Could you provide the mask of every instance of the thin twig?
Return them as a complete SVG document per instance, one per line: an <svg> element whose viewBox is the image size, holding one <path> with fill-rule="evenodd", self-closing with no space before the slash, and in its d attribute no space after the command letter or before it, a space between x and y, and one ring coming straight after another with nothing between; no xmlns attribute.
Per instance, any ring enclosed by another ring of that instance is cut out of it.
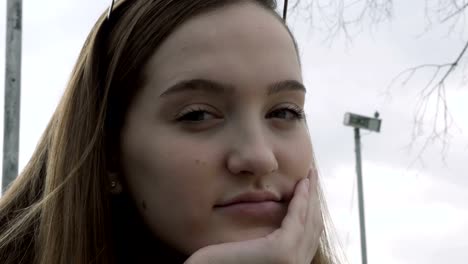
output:
<svg viewBox="0 0 468 264"><path fill-rule="evenodd" d="M453 73L464 57L468 48L468 41L467 41L455 60L451 63L439 64L425 64L410 68L397 75L390 83L389 88L395 85L397 81L402 80L401 86L405 86L414 76L417 72L426 69L432 69L432 75L424 87L419 91L419 98L416 104L414 119L413 118L412 143L409 145L410 149L420 136L422 136L421 130L426 116L429 102L435 95L436 104L436 108L431 131L419 151L415 159L411 164L411 166L416 162L422 160L422 156L430 144L439 141L442 145L442 158L445 163L446 156L450 143L449 131L452 124L452 118L449 109L446 94L446 83L449 76ZM440 118L442 121L442 129L438 127ZM441 71L446 69L446 70L441 77Z"/></svg>
<svg viewBox="0 0 468 264"><path fill-rule="evenodd" d="M460 7L456 10L450 14L445 17L446 18L441 19L441 23L444 23L449 20L456 16L460 15L461 13L465 11L465 10L468 6L468 3L465 3L464 5Z"/></svg>

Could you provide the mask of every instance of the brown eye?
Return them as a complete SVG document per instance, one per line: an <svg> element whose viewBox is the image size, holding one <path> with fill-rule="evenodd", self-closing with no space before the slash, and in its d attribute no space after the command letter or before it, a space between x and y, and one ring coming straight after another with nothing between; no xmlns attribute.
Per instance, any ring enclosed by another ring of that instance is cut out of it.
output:
<svg viewBox="0 0 468 264"><path fill-rule="evenodd" d="M205 111L201 111L199 110L197 111L192 111L185 114L177 119L177 121L181 121L198 122L210 119L218 118L217 117L210 113Z"/></svg>
<svg viewBox="0 0 468 264"><path fill-rule="evenodd" d="M215 110L208 106L195 105L188 108L187 108L181 112L176 116L175 120L179 122L195 123L199 123L201 122L211 120L218 119L222 118L217 114L216 114Z"/></svg>
<svg viewBox="0 0 468 264"><path fill-rule="evenodd" d="M269 113L266 117L269 118L275 118L289 120L300 120L304 119L304 114L303 110L298 107L292 106L287 106L289 107L285 107L277 109Z"/></svg>

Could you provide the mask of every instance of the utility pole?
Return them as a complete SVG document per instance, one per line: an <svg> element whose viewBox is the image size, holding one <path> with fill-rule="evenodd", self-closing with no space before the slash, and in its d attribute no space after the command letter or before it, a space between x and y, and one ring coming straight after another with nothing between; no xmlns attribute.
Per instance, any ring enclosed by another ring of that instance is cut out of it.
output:
<svg viewBox="0 0 468 264"><path fill-rule="evenodd" d="M357 187L358 189L359 216L360 230L361 254L362 264L367 264L367 248L365 222L364 197L363 187L362 172L361 147L360 128L376 132L380 132L381 123L382 119L378 119L379 115L377 111L373 118L363 116L350 113L345 113L344 125L354 127L355 150L356 158Z"/></svg>
<svg viewBox="0 0 468 264"><path fill-rule="evenodd" d="M361 156L360 129L355 127L354 129L355 141L356 164L357 180L358 195L359 211L360 233L361 251L362 264L367 264L367 248L365 224L364 198L363 190L362 173Z"/></svg>
<svg viewBox="0 0 468 264"><path fill-rule="evenodd" d="M15 179L18 174L19 133L20 115L21 76L21 59L22 37L22 0L7 0L7 22L6 45L5 91L4 118L3 168L2 183L2 192L5 192L10 183Z"/></svg>

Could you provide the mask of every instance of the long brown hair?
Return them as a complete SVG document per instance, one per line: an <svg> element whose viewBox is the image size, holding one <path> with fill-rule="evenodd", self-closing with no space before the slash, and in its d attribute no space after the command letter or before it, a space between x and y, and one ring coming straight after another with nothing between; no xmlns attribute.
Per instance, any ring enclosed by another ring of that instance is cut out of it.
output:
<svg viewBox="0 0 468 264"><path fill-rule="evenodd" d="M116 263L111 224L114 220L111 211L112 199L108 189L109 181L106 175L116 162L109 159L110 153L115 152L125 112L141 84L141 70L150 56L175 28L194 16L227 5L247 0L225 0L133 0L118 2L108 20L106 16L107 12L100 17L88 37L80 54L65 92L28 164L0 200L0 262L5 264L22 263L54 264L61 263ZM326 231L321 239L321 245L313 263L318 264L336 264L328 242ZM276 4L274 0L250 0L275 13Z"/></svg>

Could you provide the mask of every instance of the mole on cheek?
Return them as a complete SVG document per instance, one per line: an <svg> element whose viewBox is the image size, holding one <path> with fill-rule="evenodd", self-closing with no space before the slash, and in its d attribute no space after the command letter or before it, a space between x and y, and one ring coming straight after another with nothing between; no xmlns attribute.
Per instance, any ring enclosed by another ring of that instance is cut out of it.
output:
<svg viewBox="0 0 468 264"><path fill-rule="evenodd" d="M195 162L197 165L206 165L206 162L204 162L200 160L196 159Z"/></svg>
<svg viewBox="0 0 468 264"><path fill-rule="evenodd" d="M147 208L146 202L143 200L141 204L143 209L146 210Z"/></svg>

